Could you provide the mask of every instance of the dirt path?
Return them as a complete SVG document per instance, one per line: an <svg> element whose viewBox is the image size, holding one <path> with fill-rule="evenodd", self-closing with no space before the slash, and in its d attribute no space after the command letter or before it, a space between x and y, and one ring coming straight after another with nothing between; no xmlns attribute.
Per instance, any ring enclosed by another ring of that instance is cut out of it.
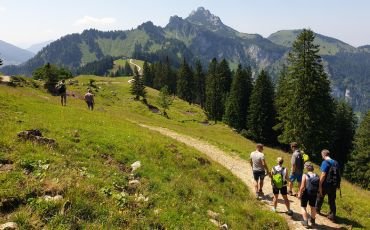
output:
<svg viewBox="0 0 370 230"><path fill-rule="evenodd" d="M133 59L131 59L130 58L129 63L137 67L137 69L140 75L141 73L142 75L141 71L141 67L133 62Z"/></svg>
<svg viewBox="0 0 370 230"><path fill-rule="evenodd" d="M191 147L192 147L206 155L211 159L222 165L239 178L248 186L251 191L254 191L254 182L252 176L252 171L249 162L246 161L237 156L233 156L206 142L184 135L175 132L165 128L159 127L155 127L141 124L139 125L151 130L156 131L166 136L170 137ZM300 201L296 197L288 196L291 203L291 208L295 214L291 217L285 214L286 208L281 197L279 199L277 210L287 221L291 229L306 229L301 224L301 214ZM316 221L317 225L317 229L339 229L342 227L333 223L324 217L320 216L317 216ZM269 209L273 206L270 206L272 194L271 183L270 178L266 177L265 180L264 193L267 194L265 199L263 201Z"/></svg>

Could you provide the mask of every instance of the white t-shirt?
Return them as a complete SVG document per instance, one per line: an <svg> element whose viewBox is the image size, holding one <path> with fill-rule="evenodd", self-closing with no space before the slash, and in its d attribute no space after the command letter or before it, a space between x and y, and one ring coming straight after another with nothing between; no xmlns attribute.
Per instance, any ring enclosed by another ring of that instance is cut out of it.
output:
<svg viewBox="0 0 370 230"><path fill-rule="evenodd" d="M265 171L265 169L262 163L262 162L264 159L264 155L263 153L256 150L250 154L250 158L252 161L252 167L253 171Z"/></svg>

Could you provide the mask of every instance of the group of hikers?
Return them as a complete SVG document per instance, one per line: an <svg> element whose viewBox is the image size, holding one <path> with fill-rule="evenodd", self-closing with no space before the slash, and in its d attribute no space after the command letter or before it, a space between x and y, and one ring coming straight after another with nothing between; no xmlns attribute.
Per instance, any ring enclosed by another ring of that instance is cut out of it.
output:
<svg viewBox="0 0 370 230"><path fill-rule="evenodd" d="M272 211L276 212L278 194L281 193L287 208L287 214L291 216L293 215L287 195L295 196L299 198L301 202L301 208L303 220L302 225L309 228L309 221L308 214L306 209L308 204L311 210L310 221L314 227L315 223L316 214L321 215L321 209L325 196L328 195L328 199L330 210L327 218L335 223L336 211L336 191L340 184L340 175L338 162L330 158L330 151L326 149L321 150L322 161L320 169L321 175L314 174L314 166L309 160L306 154L299 150L297 142L293 142L289 145L292 151L291 164L291 170L289 175L288 169L283 166L284 161L282 157L277 157L277 165L273 167L269 170L264 157L262 144L257 144L256 150L250 154L250 163L252 167L255 184L256 199L264 197L263 188L264 177L268 175L271 179L272 191L274 195L273 200L273 206ZM293 184L296 180L298 184L298 192L294 194ZM306 173L303 172L306 168Z"/></svg>
<svg viewBox="0 0 370 230"><path fill-rule="evenodd" d="M63 79L55 86L57 91L60 96L61 100L61 104L62 106L66 106L67 96L67 89L65 80ZM91 89L89 88L88 87L88 92L84 95L84 99L87 104L89 110L93 110L94 108L95 101L94 100L94 94L93 94Z"/></svg>

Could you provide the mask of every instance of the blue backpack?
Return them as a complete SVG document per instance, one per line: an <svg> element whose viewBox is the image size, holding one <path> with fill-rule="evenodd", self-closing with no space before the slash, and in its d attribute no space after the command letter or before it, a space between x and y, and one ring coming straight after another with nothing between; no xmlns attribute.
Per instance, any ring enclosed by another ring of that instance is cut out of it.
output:
<svg viewBox="0 0 370 230"><path fill-rule="evenodd" d="M306 187L306 191L308 195L316 195L318 193L319 187L319 182L320 180L317 174L315 174L311 176L307 173L306 176L307 176Z"/></svg>
<svg viewBox="0 0 370 230"><path fill-rule="evenodd" d="M333 163L329 160L326 161L330 166L328 173L327 173L325 181L327 185L331 187L340 188L341 178L339 167L339 165L337 161L333 160L332 159Z"/></svg>

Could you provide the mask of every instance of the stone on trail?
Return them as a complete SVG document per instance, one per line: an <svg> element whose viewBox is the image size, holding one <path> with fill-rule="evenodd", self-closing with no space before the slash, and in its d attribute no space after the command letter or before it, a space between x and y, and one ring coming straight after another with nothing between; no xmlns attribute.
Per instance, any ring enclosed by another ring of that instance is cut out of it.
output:
<svg viewBox="0 0 370 230"><path fill-rule="evenodd" d="M134 162L132 165L131 163L132 172L136 171L137 169L141 167L141 162L139 161Z"/></svg>
<svg viewBox="0 0 370 230"><path fill-rule="evenodd" d="M219 220L220 214L216 212L210 211L212 210L207 210L207 215L211 218L217 220Z"/></svg>

